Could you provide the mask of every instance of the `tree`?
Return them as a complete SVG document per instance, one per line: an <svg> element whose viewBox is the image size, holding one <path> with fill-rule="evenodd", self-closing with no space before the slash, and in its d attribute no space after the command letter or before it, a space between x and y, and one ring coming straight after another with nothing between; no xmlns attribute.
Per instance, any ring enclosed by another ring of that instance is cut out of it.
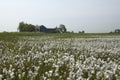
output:
<svg viewBox="0 0 120 80"><path fill-rule="evenodd" d="M34 32L36 28L35 27L34 25L25 23L24 22L20 22L19 25L18 30L21 32Z"/></svg>
<svg viewBox="0 0 120 80"><path fill-rule="evenodd" d="M25 31L24 30L24 22L20 22L19 25L18 30L21 32Z"/></svg>
<svg viewBox="0 0 120 80"><path fill-rule="evenodd" d="M64 26L66 25L60 24L59 29L60 32L62 33L66 33L67 31L66 27Z"/></svg>
<svg viewBox="0 0 120 80"><path fill-rule="evenodd" d="M77 32L79 33L85 33L85 31L83 30L81 31Z"/></svg>
<svg viewBox="0 0 120 80"><path fill-rule="evenodd" d="M30 32L34 32L36 29L34 25L30 24L28 24L27 27L27 31Z"/></svg>
<svg viewBox="0 0 120 80"><path fill-rule="evenodd" d="M84 29L82 32L83 33L85 33Z"/></svg>
<svg viewBox="0 0 120 80"><path fill-rule="evenodd" d="M120 33L120 29L115 29L115 33Z"/></svg>

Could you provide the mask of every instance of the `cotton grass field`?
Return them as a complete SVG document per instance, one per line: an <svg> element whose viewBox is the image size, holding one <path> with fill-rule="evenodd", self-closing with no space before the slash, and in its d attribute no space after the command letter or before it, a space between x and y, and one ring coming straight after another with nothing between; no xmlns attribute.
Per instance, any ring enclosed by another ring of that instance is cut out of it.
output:
<svg viewBox="0 0 120 80"><path fill-rule="evenodd" d="M120 35L118 34L54 34L34 33L0 33L0 80L120 80Z"/></svg>

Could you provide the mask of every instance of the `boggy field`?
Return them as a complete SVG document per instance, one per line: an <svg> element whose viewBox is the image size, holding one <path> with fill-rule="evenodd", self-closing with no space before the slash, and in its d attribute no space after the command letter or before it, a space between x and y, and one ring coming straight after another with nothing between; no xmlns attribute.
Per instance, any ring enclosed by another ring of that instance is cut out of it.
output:
<svg viewBox="0 0 120 80"><path fill-rule="evenodd" d="M28 36L23 33L19 36L14 34L10 35L3 34L0 34L0 80L120 80L120 36L118 35L108 35L104 36L98 35L90 35L85 36L81 35L74 36L68 35L70 34L60 36L52 34L51 35L43 36L46 34L42 34L42 36L38 34L33 36L31 35Z"/></svg>

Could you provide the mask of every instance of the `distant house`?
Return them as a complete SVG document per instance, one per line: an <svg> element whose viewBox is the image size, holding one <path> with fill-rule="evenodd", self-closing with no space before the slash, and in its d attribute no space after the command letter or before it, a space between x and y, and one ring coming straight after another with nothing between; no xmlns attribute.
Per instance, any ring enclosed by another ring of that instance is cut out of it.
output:
<svg viewBox="0 0 120 80"><path fill-rule="evenodd" d="M47 28L43 25L39 26L36 26L36 32L40 32L51 33L58 33L59 32L57 28Z"/></svg>
<svg viewBox="0 0 120 80"><path fill-rule="evenodd" d="M43 25L42 24L39 28L39 31L42 32L46 32L47 30L47 28Z"/></svg>

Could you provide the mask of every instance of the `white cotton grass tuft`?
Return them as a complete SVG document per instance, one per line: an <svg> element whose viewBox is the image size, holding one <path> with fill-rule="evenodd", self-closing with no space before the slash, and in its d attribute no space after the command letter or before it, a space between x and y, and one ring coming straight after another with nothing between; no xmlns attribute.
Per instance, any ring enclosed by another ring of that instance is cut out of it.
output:
<svg viewBox="0 0 120 80"><path fill-rule="evenodd" d="M3 79L3 75L0 74L0 80L2 80Z"/></svg>

